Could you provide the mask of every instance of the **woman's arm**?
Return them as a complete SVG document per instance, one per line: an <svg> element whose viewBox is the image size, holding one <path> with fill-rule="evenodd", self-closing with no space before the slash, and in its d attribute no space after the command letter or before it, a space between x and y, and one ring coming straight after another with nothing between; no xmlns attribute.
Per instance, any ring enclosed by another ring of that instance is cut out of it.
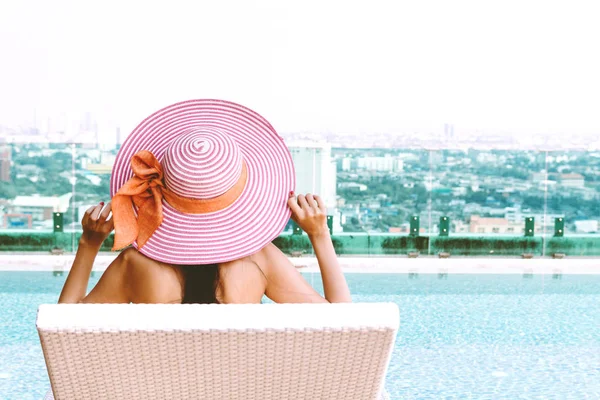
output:
<svg viewBox="0 0 600 400"><path fill-rule="evenodd" d="M78 302L85 303L181 303L183 295L183 281L175 268L167 264L160 263L145 256L132 247L122 251L108 267L90 293Z"/></svg>
<svg viewBox="0 0 600 400"><path fill-rule="evenodd" d="M289 203L293 213L292 217L304 231L308 233L314 248L321 271L324 286L325 298L316 292L292 264L288 258L275 246L271 243L255 256L257 263L261 268L267 279L266 296L278 303L350 302L351 298L344 276L339 266L326 223L326 212L324 208L318 206L319 198L308 195L296 198L291 197Z"/></svg>
<svg viewBox="0 0 600 400"><path fill-rule="evenodd" d="M307 233L312 244L318 261L321 272L325 297L330 303L347 302L351 302L351 297L349 289L343 273L341 269L332 243L327 224L327 217L326 208L321 198L315 195L308 194L305 196L299 195L297 199L291 197L288 203L293 213L292 217L301 228Z"/></svg>
<svg viewBox="0 0 600 400"><path fill-rule="evenodd" d="M259 266L266 278L266 284L265 295L270 299L277 303L324 303L329 302L319 294L304 278L301 274L284 254L274 245L271 242L252 258Z"/></svg>
<svg viewBox="0 0 600 400"><path fill-rule="evenodd" d="M182 289L183 283L176 269L169 265L157 262L144 256L133 248L126 249L117 256L104 272L95 287L86 295L90 275L95 258L102 244L114 228L113 219L107 220L111 210L110 202L103 211L103 203L87 210L82 220L83 232L75 259L68 276L59 299L59 303L180 303L182 298Z"/></svg>
<svg viewBox="0 0 600 400"><path fill-rule="evenodd" d="M89 208L86 212L82 220L83 233L80 240L77 253L62 291L59 298L59 303L79 303L85 296L93 263L103 242L113 229L113 219L107 220L111 210L109 203L103 211L104 202Z"/></svg>

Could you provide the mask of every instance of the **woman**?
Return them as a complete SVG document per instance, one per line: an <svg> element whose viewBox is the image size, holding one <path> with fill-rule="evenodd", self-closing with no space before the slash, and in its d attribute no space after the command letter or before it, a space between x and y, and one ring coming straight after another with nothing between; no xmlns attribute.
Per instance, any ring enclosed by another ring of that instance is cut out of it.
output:
<svg viewBox="0 0 600 400"><path fill-rule="evenodd" d="M83 232L74 262L58 303L259 303L264 295L276 302L351 302L350 294L336 257L326 222L326 212L322 199L311 194L294 196L293 189L295 175L289 152L282 139L265 119L249 109L233 103L214 100L196 100L175 104L158 111L141 123L126 140L117 156L111 179L112 202L105 207L103 203L88 209L82 220ZM325 297L320 296L304 279L282 252L271 243L286 225L290 215L309 236L321 269ZM101 244L115 227L115 250L134 245L124 250L107 269L91 292L85 295L92 266Z"/></svg>
<svg viewBox="0 0 600 400"><path fill-rule="evenodd" d="M150 259L133 248L126 249L112 262L91 292L85 295L93 262L103 242L113 229L113 219L107 219L111 209L109 204L103 209L102 203L87 210L82 222L83 232L74 262L59 299L59 303L213 303L260 303L264 294L277 303L336 302L351 302L349 290L338 263L326 223L326 214L319 197L309 194L305 196L291 197L289 203L294 220L309 236L319 263L323 280L324 298L311 287L283 253L271 243L253 255L216 266L185 266L168 264Z"/></svg>

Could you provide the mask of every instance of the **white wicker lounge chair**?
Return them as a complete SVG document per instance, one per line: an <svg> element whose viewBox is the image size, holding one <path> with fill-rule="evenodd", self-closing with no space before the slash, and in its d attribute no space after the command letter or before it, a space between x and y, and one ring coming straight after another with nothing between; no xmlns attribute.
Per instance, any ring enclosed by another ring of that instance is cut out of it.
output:
<svg viewBox="0 0 600 400"><path fill-rule="evenodd" d="M240 399L247 400L292 399L363 400L385 398L384 381L399 324L398 306L391 303L355 303L348 304L185 305L81 304L41 305L38 312L37 325L52 387L47 398L66 399Z"/></svg>

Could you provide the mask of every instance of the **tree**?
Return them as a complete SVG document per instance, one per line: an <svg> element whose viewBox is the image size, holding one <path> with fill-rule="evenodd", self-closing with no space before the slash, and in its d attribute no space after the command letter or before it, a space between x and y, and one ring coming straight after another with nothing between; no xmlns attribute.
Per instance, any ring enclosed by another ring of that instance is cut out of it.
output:
<svg viewBox="0 0 600 400"><path fill-rule="evenodd" d="M535 210L539 210L543 208L544 204L544 199L543 197L535 196L525 196L523 200L523 207L526 208L530 208Z"/></svg>
<svg viewBox="0 0 600 400"><path fill-rule="evenodd" d="M0 182L0 199L14 199L17 195L18 194L16 189L14 185L10 182Z"/></svg>

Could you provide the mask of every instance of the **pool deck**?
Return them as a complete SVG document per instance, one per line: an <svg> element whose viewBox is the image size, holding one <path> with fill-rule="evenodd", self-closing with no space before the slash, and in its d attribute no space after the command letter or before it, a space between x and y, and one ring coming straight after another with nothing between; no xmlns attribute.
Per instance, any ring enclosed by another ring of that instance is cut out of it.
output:
<svg viewBox="0 0 600 400"><path fill-rule="evenodd" d="M410 259L406 257L340 257L339 261L345 273L412 273L435 274L443 273L478 274L600 274L600 258L568 258L562 259L540 258L526 259L502 257L458 257L443 259L435 257L422 257ZM0 271L39 271L62 272L68 271L74 259L74 255L57 255L22 253L20 254L0 254ZM316 258L307 256L289 259L302 272L319 272ZM96 260L92 271L104 271L109 264L114 260L117 254L101 253Z"/></svg>

